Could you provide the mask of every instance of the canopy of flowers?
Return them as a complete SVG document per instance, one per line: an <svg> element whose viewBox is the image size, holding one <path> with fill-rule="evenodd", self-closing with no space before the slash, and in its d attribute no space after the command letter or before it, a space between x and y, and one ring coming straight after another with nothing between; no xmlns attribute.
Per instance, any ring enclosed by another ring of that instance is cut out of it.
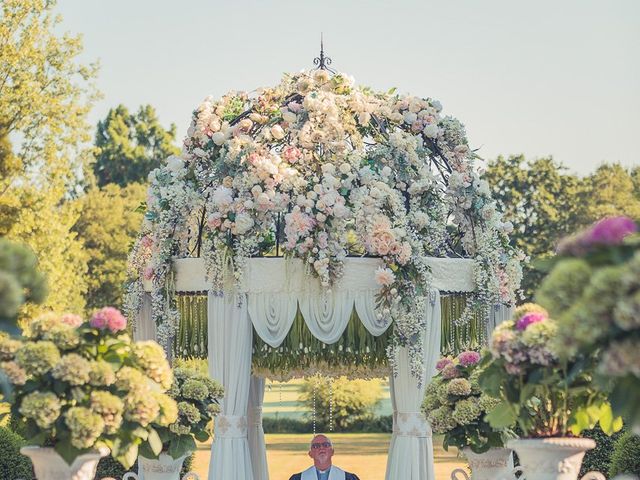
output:
<svg viewBox="0 0 640 480"><path fill-rule="evenodd" d="M462 124L451 116L444 116L439 101L356 87L349 76L320 70L284 76L280 84L252 93L232 92L219 99L208 98L194 111L181 156L170 157L165 165L151 173L145 227L132 255L133 277L153 280L152 306L160 340L166 343L177 325L176 314L164 295L170 273L172 256L203 256L216 291L232 283L241 288L244 264L251 255L283 255L303 259L327 290L341 274L346 255L380 256L384 263L375 276L381 286L379 316L395 323L394 345L409 345L418 360L422 346L418 334L424 326L422 311L430 288L430 273L422 258L429 256L465 255L476 258L477 307L485 308L498 303L513 303L521 276L518 254L509 247L507 236L513 225L503 221L490 194L488 183L481 179ZM143 289L139 280L130 285L129 309L137 310Z"/></svg>

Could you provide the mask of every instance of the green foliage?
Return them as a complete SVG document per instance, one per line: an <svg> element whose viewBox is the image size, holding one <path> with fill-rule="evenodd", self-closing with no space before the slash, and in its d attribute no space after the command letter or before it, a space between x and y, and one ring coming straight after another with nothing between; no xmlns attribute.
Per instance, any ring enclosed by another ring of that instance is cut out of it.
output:
<svg viewBox="0 0 640 480"><path fill-rule="evenodd" d="M8 428L4 427L0 427L0 478L5 479L9 479L18 478L28 480L35 479L32 468L31 461L25 456L20 453L20 448L26 445L26 441L17 434L13 432Z"/></svg>
<svg viewBox="0 0 640 480"><path fill-rule="evenodd" d="M588 191L588 201L586 205L586 221L594 222L608 216L625 215L636 220L640 220L640 198L637 194L638 182L638 172L629 171L620 164L602 164L594 173L584 180Z"/></svg>
<svg viewBox="0 0 640 480"><path fill-rule="evenodd" d="M596 441L596 447L592 450L588 450L584 456L579 477L580 478L590 471L598 471L606 475L609 470L611 458L617 440L626 432L623 430L612 435L608 435L603 432L601 428L597 428L585 430L581 433L581 437L590 438Z"/></svg>
<svg viewBox="0 0 640 480"><path fill-rule="evenodd" d="M41 303L47 294L46 278L38 268L38 261L32 250L23 245L0 238L0 331L9 326L14 326L21 306L27 302L36 303Z"/></svg>
<svg viewBox="0 0 640 480"><path fill-rule="evenodd" d="M263 428L266 433L298 433L307 434L313 431L313 425L311 420L306 420L291 418L283 418L265 417L263 420ZM387 415L363 419L355 421L342 428L338 428L334 425L334 432L341 432L378 433L391 433L392 429L392 415ZM322 422L322 420L316 420L316 431L320 431L329 432L329 425Z"/></svg>
<svg viewBox="0 0 640 480"><path fill-rule="evenodd" d="M142 184L134 183L123 188L115 184L109 184L101 189L92 188L80 200L82 204L82 214L72 229L83 243L88 258L87 262L88 268L86 277L87 289L86 297L88 309L94 309L104 305L111 305L118 308L122 307L123 285L127 277L127 260L130 249L139 231L143 214L135 210L145 198L145 188Z"/></svg>
<svg viewBox="0 0 640 480"><path fill-rule="evenodd" d="M612 478L617 475L626 474L631 474L640 476L640 436L635 435L631 432L627 432L617 441L611 459L609 473L609 477Z"/></svg>
<svg viewBox="0 0 640 480"><path fill-rule="evenodd" d="M179 148L174 145L176 133L176 126L172 124L169 129L165 130L160 123L154 108L150 105L141 106L135 114L131 114L123 104L109 111L106 118L98 123L95 140L96 152L96 161L94 165L94 171L99 186L115 183L123 187L131 183L145 183L150 171L158 167L165 158L179 153Z"/></svg>
<svg viewBox="0 0 640 480"><path fill-rule="evenodd" d="M493 196L504 215L505 220L511 221L516 229L510 234L511 242L530 257L535 258L552 254L556 243L564 236L574 231L580 226L586 223L583 217L583 208L585 199L585 186L577 176L568 173L567 169L550 157L528 160L520 155L507 158L499 157L488 164L485 179L491 184ZM542 276L530 266L524 266L523 290L530 299L534 289Z"/></svg>
<svg viewBox="0 0 640 480"><path fill-rule="evenodd" d="M372 418L374 407L378 404L382 389L381 380L348 380L345 376L333 380L320 376L307 377L301 386L301 394L299 400L306 406L308 418L312 417L315 389L315 400L316 420L329 426L331 413L335 429L344 429L358 421Z"/></svg>
<svg viewBox="0 0 640 480"><path fill-rule="evenodd" d="M50 285L55 285L42 308L83 310L84 306L82 277L87 269L80 243L70 231L78 215L77 205L72 199L80 182L78 173L84 166L87 155L85 144L90 138L86 116L96 95L91 82L96 73L96 67L83 65L76 60L82 49L81 38L59 33L60 18L54 15L55 1L27 0L7 0L2 3L0 14L0 79L0 214L0 235L28 244L39 258L41 270L48 275ZM23 315L33 314L36 309L29 306ZM10 139L16 139L16 145L11 145Z"/></svg>

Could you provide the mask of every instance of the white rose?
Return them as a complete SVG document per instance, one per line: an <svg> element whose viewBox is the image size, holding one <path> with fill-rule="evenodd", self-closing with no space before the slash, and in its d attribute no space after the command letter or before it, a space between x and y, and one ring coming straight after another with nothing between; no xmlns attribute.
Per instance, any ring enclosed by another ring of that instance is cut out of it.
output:
<svg viewBox="0 0 640 480"><path fill-rule="evenodd" d="M271 134L275 139L279 140L285 137L285 133L281 126L279 125L274 125L271 129Z"/></svg>
<svg viewBox="0 0 640 480"><path fill-rule="evenodd" d="M392 171L390 167L389 166L385 166L381 171L381 175L384 177L388 177L391 175Z"/></svg>
<svg viewBox="0 0 640 480"><path fill-rule="evenodd" d="M213 192L212 197L212 203L217 206L226 206L232 203L233 199L233 191L226 187L220 186Z"/></svg>
<svg viewBox="0 0 640 480"><path fill-rule="evenodd" d="M435 124L431 124L427 126L423 129L423 133L429 138L435 138L438 136L439 130L438 126Z"/></svg>
<svg viewBox="0 0 640 480"><path fill-rule="evenodd" d="M293 113L288 110L284 110L282 113L283 120L288 123L295 123L297 120L297 115Z"/></svg>
<svg viewBox="0 0 640 480"><path fill-rule="evenodd" d="M222 131L218 131L211 136L212 141L218 146L222 145L225 141L225 135Z"/></svg>
<svg viewBox="0 0 640 480"><path fill-rule="evenodd" d="M346 175L347 174L351 171L351 165L345 162L346 163L342 163L339 168L341 173Z"/></svg>
<svg viewBox="0 0 640 480"><path fill-rule="evenodd" d="M431 100L431 104L436 110L438 112L442 111L442 104L437 100Z"/></svg>
<svg viewBox="0 0 640 480"><path fill-rule="evenodd" d="M414 123L417 119L417 114L409 111L405 113L403 117L405 123L410 124Z"/></svg>
<svg viewBox="0 0 640 480"><path fill-rule="evenodd" d="M266 205L268 204L270 200L268 195L264 193L260 193L257 198L257 201L259 205Z"/></svg>
<svg viewBox="0 0 640 480"><path fill-rule="evenodd" d="M254 221L251 216L245 213L240 213L236 215L235 222L235 234L241 235L249 231L254 225Z"/></svg>
<svg viewBox="0 0 640 480"><path fill-rule="evenodd" d="M184 163L182 159L180 157L172 155L173 156L168 157L167 162L167 166L168 170L172 172L174 175L180 171L183 167Z"/></svg>

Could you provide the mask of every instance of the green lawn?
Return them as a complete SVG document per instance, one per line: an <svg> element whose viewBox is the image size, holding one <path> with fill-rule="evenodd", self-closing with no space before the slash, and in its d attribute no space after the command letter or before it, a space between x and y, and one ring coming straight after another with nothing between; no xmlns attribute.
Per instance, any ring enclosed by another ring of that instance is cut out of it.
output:
<svg viewBox="0 0 640 480"><path fill-rule="evenodd" d="M333 462L340 467L358 474L362 480L384 480L385 475L390 434L332 434L331 438L334 444L336 452ZM310 434L266 434L266 441L270 480L288 480L291 474L302 470L311 465L307 453ZM434 453L436 480L449 480L451 471L455 468L464 467L465 463L458 456L455 448L446 453L441 447L441 437L434 437ZM207 478L210 455L210 443L200 445L193 468L203 479Z"/></svg>

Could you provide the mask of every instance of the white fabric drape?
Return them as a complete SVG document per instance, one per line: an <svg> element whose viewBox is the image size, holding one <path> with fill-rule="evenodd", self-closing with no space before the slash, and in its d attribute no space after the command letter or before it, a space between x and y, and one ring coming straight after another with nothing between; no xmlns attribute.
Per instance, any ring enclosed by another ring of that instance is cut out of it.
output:
<svg viewBox="0 0 640 480"><path fill-rule="evenodd" d="M247 413L248 421L248 439L254 480L268 480L269 478L266 455L266 448L262 423L262 408L264 395L265 379L260 377L251 376L251 380L249 394L249 400Z"/></svg>
<svg viewBox="0 0 640 480"><path fill-rule="evenodd" d="M208 311L209 333L208 338L209 370L212 377L224 386L225 392L221 407L221 413L214 421L214 438L211 449L211 459L208 480L225 480L234 479L253 480L253 474L248 440L247 413L249 395L252 349L252 329L248 314L246 297L229 291L222 295L216 295L210 292L208 298Z"/></svg>
<svg viewBox="0 0 640 480"><path fill-rule="evenodd" d="M431 429L420 411L426 385L433 375L438 357L441 333L440 322L440 294L434 290L425 311L427 328L424 338L425 345L423 361L427 367L424 378L420 381L411 374L407 348L399 348L395 356L398 366L398 377L390 376L390 387L393 412L393 432L390 444L386 474L386 480L436 480L433 461L433 447Z"/></svg>
<svg viewBox="0 0 640 480"><path fill-rule="evenodd" d="M149 293L144 293L142 300L142 304L138 316L134 325L133 336L134 341L157 340L156 331L156 326L151 314L151 297Z"/></svg>
<svg viewBox="0 0 640 480"><path fill-rule="evenodd" d="M501 305L495 305L491 310L487 323L487 332L486 338L490 339L492 333L496 326L512 317L514 310L514 308L510 306L499 304Z"/></svg>

